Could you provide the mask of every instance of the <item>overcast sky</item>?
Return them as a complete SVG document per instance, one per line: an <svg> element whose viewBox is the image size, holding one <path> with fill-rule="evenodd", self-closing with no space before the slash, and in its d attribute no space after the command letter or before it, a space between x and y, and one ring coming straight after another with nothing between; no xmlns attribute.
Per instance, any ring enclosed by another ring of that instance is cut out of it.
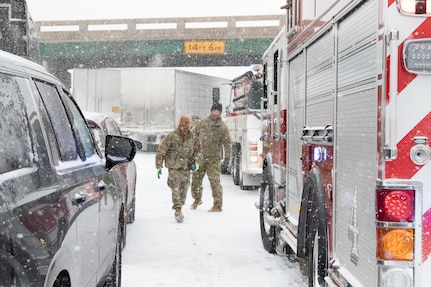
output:
<svg viewBox="0 0 431 287"><path fill-rule="evenodd" d="M70 20L111 19L128 19L151 18L180 17L221 16L267 15L284 14L284 10L279 9L287 1L283 0L217 0L213 1L197 0L158 0L154 1L144 0L44 0L27 0L30 12L35 21Z"/></svg>

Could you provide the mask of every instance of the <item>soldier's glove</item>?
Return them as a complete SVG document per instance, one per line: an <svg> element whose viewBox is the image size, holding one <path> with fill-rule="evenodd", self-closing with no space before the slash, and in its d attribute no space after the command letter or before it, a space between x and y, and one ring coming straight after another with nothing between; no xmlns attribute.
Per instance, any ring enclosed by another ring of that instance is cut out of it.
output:
<svg viewBox="0 0 431 287"><path fill-rule="evenodd" d="M197 163L193 163L192 166L192 171L195 172L199 169L199 164Z"/></svg>
<svg viewBox="0 0 431 287"><path fill-rule="evenodd" d="M158 168L157 171L157 176L159 180L162 173L162 169L160 168Z"/></svg>

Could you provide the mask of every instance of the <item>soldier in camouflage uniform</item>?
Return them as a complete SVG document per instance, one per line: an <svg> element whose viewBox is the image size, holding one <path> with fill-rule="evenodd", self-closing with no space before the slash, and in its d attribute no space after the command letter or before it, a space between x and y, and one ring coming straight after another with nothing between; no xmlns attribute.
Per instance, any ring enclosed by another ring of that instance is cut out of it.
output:
<svg viewBox="0 0 431 287"><path fill-rule="evenodd" d="M213 206L208 212L221 212L223 201L223 190L220 182L221 166L221 152L223 147L225 156L224 159L227 164L230 160L231 152L231 140L229 131L227 125L221 120L222 105L218 102L214 102L211 108L211 115L197 123L193 130L195 138L195 146L199 152L198 161L200 165L199 170L192 174L192 186L191 188L192 196L195 200L191 206L191 209L196 209L198 205L202 204L202 193L203 189L202 185L203 177L207 174L211 187L213 199Z"/></svg>
<svg viewBox="0 0 431 287"><path fill-rule="evenodd" d="M181 210L182 207L185 203L188 189L190 185L190 170L196 171L200 166L194 161L194 140L192 132L190 130L191 119L187 116L181 116L179 122L178 128L174 131L165 136L158 148L155 161L158 178L160 178L163 162L168 169L168 176L167 185L171 188L173 205L172 207L175 211L175 218L179 223L183 222L184 217Z"/></svg>

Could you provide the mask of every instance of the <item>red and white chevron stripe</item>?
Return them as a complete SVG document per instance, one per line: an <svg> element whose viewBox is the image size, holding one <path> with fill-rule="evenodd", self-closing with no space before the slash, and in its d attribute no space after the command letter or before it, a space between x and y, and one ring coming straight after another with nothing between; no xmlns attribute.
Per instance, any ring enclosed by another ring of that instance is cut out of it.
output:
<svg viewBox="0 0 431 287"><path fill-rule="evenodd" d="M422 225L422 262L424 263L423 270L430 270L431 266L431 163L423 165L417 165L412 162L410 158L410 150L413 145L413 140L415 136L425 136L431 139L431 75L420 75L408 73L403 67L402 56L402 48L406 40L425 38L431 38L431 18L421 17L407 17L400 14L397 9L395 0L389 0L388 29L394 28L399 30L400 37L399 42L398 97L397 111L398 115L397 141L398 155L397 159L386 162L386 171L385 175L386 179L400 179L417 180L423 182L423 202L422 206L423 210Z"/></svg>

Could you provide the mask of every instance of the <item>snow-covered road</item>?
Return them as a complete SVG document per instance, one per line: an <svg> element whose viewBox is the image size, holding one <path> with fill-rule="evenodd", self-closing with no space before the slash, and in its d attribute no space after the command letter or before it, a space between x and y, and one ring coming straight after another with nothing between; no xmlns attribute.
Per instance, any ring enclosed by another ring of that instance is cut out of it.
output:
<svg viewBox="0 0 431 287"><path fill-rule="evenodd" d="M224 188L224 198L223 213L207 213L208 209L212 207L212 199L207 176L204 180L203 204L196 210L191 210L189 207L193 201L189 193L183 212L185 217L184 222L180 224L175 221L171 207L171 193L166 183L167 169L163 169L162 179L157 179L153 153L138 153L135 159L138 168L136 221L128 226L127 243L123 253L122 287L163 286L237 287L248 286L270 287L286 286L293 287L306 286L301 277L296 263L291 263L285 258L267 253L262 247L259 228L259 214L253 203L258 200L258 190L242 190L233 184L231 175L222 175L222 184Z"/></svg>

